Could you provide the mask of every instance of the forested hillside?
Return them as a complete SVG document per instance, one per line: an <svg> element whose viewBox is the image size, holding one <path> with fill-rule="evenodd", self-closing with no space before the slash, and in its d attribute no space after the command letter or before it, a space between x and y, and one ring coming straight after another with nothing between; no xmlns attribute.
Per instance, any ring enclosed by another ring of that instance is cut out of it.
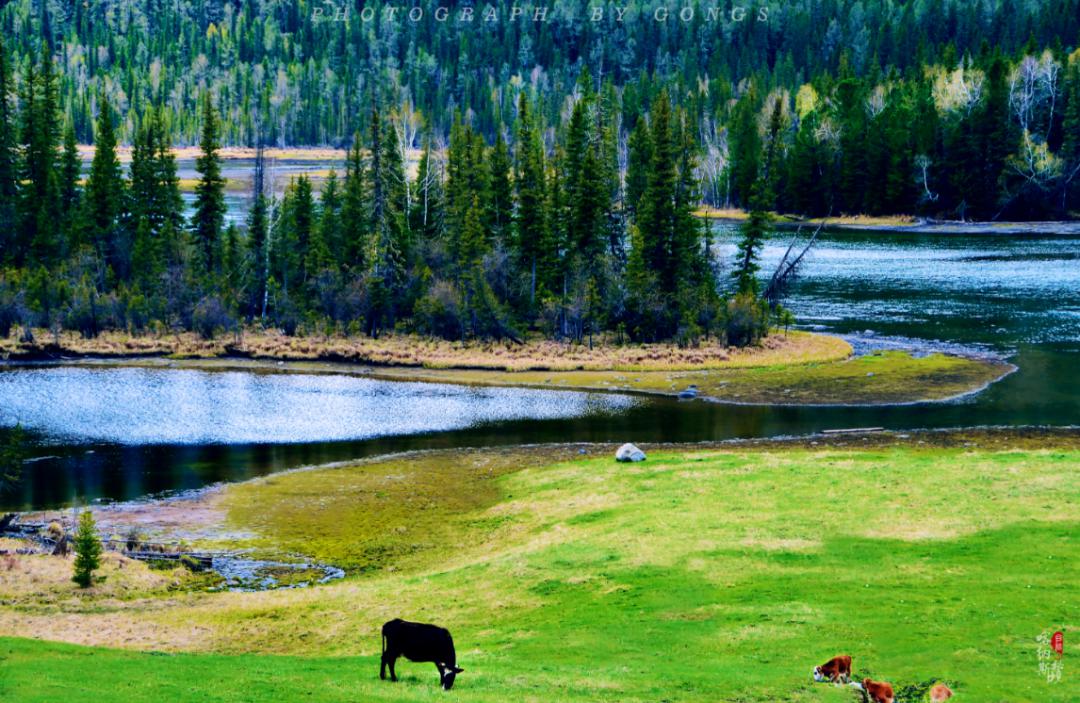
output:
<svg viewBox="0 0 1080 703"><path fill-rule="evenodd" d="M734 344L752 343L787 314L778 306L783 285L763 285L757 259L771 210L806 214L924 214L964 219L1063 218L1075 213L1080 196L1080 11L1079 2L788 2L749 7L744 15L727 6L640 3L626 8L595 3L553 3L510 16L507 8L447 6L443 20L426 4L415 22L404 8L295 3L39 3L17 0L0 11L0 264L0 333L16 326L82 330L195 328L207 335L255 322L296 332L410 330L454 338L519 338L531 329L580 341L604 330L637 340L676 339L689 344L714 333ZM301 177L278 199L258 168L251 212L245 227L226 227L220 147L226 143L262 145L330 144L349 150L345 174L333 174L320 191ZM736 262L720 262L695 211L702 203L750 210ZM199 144L194 212L184 213L171 146ZM93 141L95 157L84 179L75 145ZM120 166L117 144L133 144L131 168Z"/></svg>

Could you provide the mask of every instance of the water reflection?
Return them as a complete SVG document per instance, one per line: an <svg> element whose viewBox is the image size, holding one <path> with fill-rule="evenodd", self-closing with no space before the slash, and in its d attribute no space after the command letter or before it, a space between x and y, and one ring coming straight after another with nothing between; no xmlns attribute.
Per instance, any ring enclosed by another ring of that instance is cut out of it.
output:
<svg viewBox="0 0 1080 703"><path fill-rule="evenodd" d="M129 368L15 367L0 371L0 425L20 424L58 443L105 442L127 445L162 444L219 444L327 442L451 430L494 421L570 417L625 409L635 402L627 396L529 389L477 388L442 384L389 382L347 375L290 374Z"/></svg>

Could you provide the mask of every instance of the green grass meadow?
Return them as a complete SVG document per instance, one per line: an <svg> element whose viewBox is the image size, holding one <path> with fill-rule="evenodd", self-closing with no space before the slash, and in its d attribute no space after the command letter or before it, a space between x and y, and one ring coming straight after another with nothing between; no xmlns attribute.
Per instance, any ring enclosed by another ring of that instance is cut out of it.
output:
<svg viewBox="0 0 1080 703"><path fill-rule="evenodd" d="M347 562L356 576L316 589L249 594L204 594L166 602L105 603L76 615L84 626L106 628L127 617L159 628L166 648L169 634L195 622L208 633L201 641L177 646L185 652L153 653L0 638L0 700L25 702L292 701L858 701L854 691L810 682L810 668L841 652L853 655L855 675L884 679L907 691L945 680L960 701L1059 702L1080 699L1068 655L1080 600L1076 540L1080 523L1080 453L1075 449L932 448L910 444L859 449L809 447L652 452L643 464L619 465L604 455L514 461L479 452L387 460L345 468L292 473L233 487L224 495L231 523L257 528L256 543L293 549L310 542L317 558ZM395 616L444 624L453 632L463 673L450 694L439 690L434 665L399 663L400 684L378 681L378 626ZM1039 672L1036 636L1061 629L1067 633L1063 681L1049 684ZM448 495L424 488L406 512L399 507L411 473L438 465L447 473L433 479ZM26 609L20 623L69 615Z"/></svg>

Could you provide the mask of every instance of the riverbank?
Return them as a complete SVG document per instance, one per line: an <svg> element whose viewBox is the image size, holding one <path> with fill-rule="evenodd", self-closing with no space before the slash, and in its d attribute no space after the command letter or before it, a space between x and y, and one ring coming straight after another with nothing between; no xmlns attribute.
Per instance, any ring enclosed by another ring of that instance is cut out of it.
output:
<svg viewBox="0 0 1080 703"><path fill-rule="evenodd" d="M1070 536L1080 524L1075 496L1080 489L1080 432L1032 430L863 435L716 445L648 447L643 464L616 464L612 446L586 445L420 453L277 475L208 491L199 498L215 508L235 547L292 550L350 566L347 580L311 589L257 593L187 593L84 604L82 593L51 603L0 607L0 631L94 646L89 649L17 639L0 639L0 675L5 693L24 701L44 701L74 687L96 701L229 699L281 702L311 695L324 701L427 700L437 694L434 667L401 662L399 685L378 681L379 624L397 615L450 627L464 669L454 693L474 701L850 700L849 691L809 683L808 670L840 651L853 654L855 674L887 679L909 691L930 680L945 680L964 700L1069 701L1067 690L1038 676L1035 637L1067 625L1079 589L1068 570L1078 555Z"/></svg>
<svg viewBox="0 0 1080 703"><path fill-rule="evenodd" d="M873 216L869 215L847 215L819 218L807 218L772 212L773 226L784 229L804 228L810 230L822 225L826 230L874 231L919 234L956 235L1080 235L1080 220L1027 222L994 222L937 220L906 215ZM694 215L708 222L741 223L748 218L748 212L735 208L713 208L705 206L698 209Z"/></svg>
<svg viewBox="0 0 1080 703"><path fill-rule="evenodd" d="M602 343L592 348L537 339L518 346L509 342L463 343L411 336L361 337L289 337L271 332L249 333L206 341L193 334L132 336L111 331L91 340L66 331L56 340L47 331L37 330L32 343L19 343L14 337L0 341L0 357L12 361L53 361L67 363L136 365L156 367L269 371L352 373L388 380L626 392L674 396L694 385L699 399L748 404L838 405L891 404L946 400L977 392L1015 370L1013 365L996 358L884 351L853 357L850 343L829 335L794 331L771 334L757 347L739 349L706 343L694 349L669 344L639 345Z"/></svg>

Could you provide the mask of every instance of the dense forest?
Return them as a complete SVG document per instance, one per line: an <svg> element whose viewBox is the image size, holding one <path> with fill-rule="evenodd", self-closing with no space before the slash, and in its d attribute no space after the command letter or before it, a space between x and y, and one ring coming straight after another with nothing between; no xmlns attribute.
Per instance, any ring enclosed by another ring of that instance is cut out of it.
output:
<svg viewBox="0 0 1080 703"><path fill-rule="evenodd" d="M520 338L531 330L583 342L601 331L639 341L674 339L686 344L714 335L733 344L751 343L788 315L779 304L785 278L761 276L757 260L772 210L810 215L907 213L982 219L1067 217L1080 201L1080 8L1076 2L768 2L766 22L752 11L736 22L730 5L674 5L666 22L655 19L657 3L633 3L624 22L604 3L552 3L543 20L439 21L429 7L419 22L361 2L337 20L302 2L60 4L20 0L0 10L0 332L75 329L90 337L104 329L153 330L194 329L207 336L255 323L295 332L381 333L397 329L455 338ZM276 198L258 159L251 211L244 226L226 226L220 147L229 143L252 145L332 144L348 151L344 173L331 175L319 192L302 176ZM749 209L736 261L718 261L708 229L694 213L703 204ZM194 211L184 213L172 145L199 145ZM95 157L84 175L76 146L92 141ZM130 168L123 170L116 149L125 141L133 147ZM594 6L610 10L599 23L584 19Z"/></svg>

